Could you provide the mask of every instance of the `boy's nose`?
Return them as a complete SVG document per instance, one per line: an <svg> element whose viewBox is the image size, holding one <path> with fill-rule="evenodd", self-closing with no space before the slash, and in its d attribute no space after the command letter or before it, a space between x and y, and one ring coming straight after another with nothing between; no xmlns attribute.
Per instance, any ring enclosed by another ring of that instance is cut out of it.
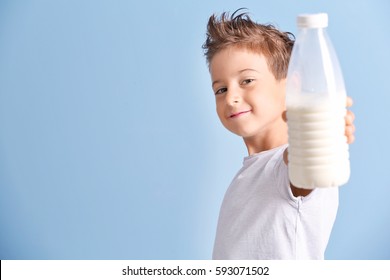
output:
<svg viewBox="0 0 390 280"><path fill-rule="evenodd" d="M227 102L229 105L233 105L239 103L241 100L241 96L238 91L231 91L229 92L228 93L226 97L227 101Z"/></svg>

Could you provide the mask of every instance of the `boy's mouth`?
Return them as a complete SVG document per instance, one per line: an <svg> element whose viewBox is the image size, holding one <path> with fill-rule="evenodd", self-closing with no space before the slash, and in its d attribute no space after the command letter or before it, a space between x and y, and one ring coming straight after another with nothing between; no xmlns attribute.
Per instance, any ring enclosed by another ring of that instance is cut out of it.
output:
<svg viewBox="0 0 390 280"><path fill-rule="evenodd" d="M235 118L247 113L251 112L251 110L248 110L239 112L235 113L233 113L228 117L231 118Z"/></svg>

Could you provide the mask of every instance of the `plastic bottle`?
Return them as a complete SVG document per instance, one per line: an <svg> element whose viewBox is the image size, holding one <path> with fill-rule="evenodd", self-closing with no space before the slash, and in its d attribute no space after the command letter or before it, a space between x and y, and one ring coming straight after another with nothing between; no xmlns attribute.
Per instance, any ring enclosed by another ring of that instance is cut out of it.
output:
<svg viewBox="0 0 390 280"><path fill-rule="evenodd" d="M347 140L345 133L346 93L342 74L335 51L327 34L326 28L328 24L328 15L324 13L299 15L297 19L298 32L290 60L287 78L286 95L287 118L289 143L288 164L290 182L297 187L311 189L319 187L329 187L340 186L348 181L350 174L349 154Z"/></svg>

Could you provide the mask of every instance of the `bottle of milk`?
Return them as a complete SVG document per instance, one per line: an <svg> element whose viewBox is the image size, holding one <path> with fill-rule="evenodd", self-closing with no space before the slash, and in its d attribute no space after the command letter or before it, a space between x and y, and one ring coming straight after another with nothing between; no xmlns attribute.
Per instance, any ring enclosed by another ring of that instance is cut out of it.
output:
<svg viewBox="0 0 390 280"><path fill-rule="evenodd" d="M348 181L350 174L349 154L347 140L345 135L346 93L341 70L338 61L337 57L327 33L328 17L324 12L319 14L305 14L297 17L298 34L293 49L288 71L286 93L287 118L289 143L288 163L290 181L294 186L309 189L320 187L329 187L340 186Z"/></svg>

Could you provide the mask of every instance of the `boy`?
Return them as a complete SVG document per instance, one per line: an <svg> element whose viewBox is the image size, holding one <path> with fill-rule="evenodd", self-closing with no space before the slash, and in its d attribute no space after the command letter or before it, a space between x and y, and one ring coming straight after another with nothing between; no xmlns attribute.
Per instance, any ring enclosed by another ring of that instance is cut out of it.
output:
<svg viewBox="0 0 390 280"><path fill-rule="evenodd" d="M223 124L227 129L243 138L249 155L244 158L243 166L234 178L225 195L220 212L213 254L213 259L323 259L325 251L336 216L338 205L338 188L331 188L308 190L294 186L289 182L287 164L287 126L285 116L285 85L289 59L294 42L292 33L279 31L271 25L263 25L253 22L246 13L229 16L226 12L219 17L211 16L208 23L206 42L203 46L211 75L213 90L215 94L217 114ZM346 135L349 143L353 143L354 137L353 113L348 111L346 118ZM347 107L353 104L349 97Z"/></svg>

